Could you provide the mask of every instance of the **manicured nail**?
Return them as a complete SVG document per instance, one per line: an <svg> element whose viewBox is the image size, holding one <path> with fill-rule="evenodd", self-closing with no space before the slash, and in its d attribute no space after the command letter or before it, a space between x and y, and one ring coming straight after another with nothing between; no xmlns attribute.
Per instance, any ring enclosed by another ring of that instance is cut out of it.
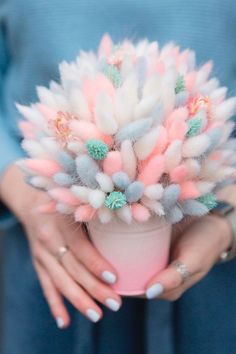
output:
<svg viewBox="0 0 236 354"><path fill-rule="evenodd" d="M115 311L115 312L119 310L121 305L119 302L111 298L108 298L105 302L108 307L109 308L113 311Z"/></svg>
<svg viewBox="0 0 236 354"><path fill-rule="evenodd" d="M163 284L157 283L148 288L146 292L146 296L148 299L152 299L160 295L164 290L163 286L161 285Z"/></svg>
<svg viewBox="0 0 236 354"><path fill-rule="evenodd" d="M87 313L88 318L93 322L95 323L99 321L100 317L100 316L96 311L92 309L88 309L86 313Z"/></svg>
<svg viewBox="0 0 236 354"><path fill-rule="evenodd" d="M56 320L57 327L60 329L64 328L65 323L64 322L63 318L61 317L57 317Z"/></svg>
<svg viewBox="0 0 236 354"><path fill-rule="evenodd" d="M102 274L102 276L103 280L109 284L113 284L115 283L117 278L115 274L114 274L109 271L104 271Z"/></svg>

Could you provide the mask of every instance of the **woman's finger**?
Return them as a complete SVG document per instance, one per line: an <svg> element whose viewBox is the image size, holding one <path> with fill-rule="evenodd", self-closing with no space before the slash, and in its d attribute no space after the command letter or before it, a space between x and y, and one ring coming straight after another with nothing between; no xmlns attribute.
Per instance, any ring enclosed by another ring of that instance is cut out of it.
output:
<svg viewBox="0 0 236 354"><path fill-rule="evenodd" d="M109 284L114 284L117 279L117 275L115 270L100 254L95 248L89 239L84 230L80 227L81 228L74 229L70 233L65 235L68 244L71 250L79 261L84 264L85 267L97 277ZM65 230L63 230L63 234L65 234Z"/></svg>
<svg viewBox="0 0 236 354"><path fill-rule="evenodd" d="M100 281L91 273L87 270L83 264L78 261L70 251L68 251L61 260L63 265L67 271L72 277L74 279L94 298L106 306L113 311L118 311L121 306L121 300L120 296L115 293L111 288Z"/></svg>
<svg viewBox="0 0 236 354"><path fill-rule="evenodd" d="M34 264L44 295L47 301L52 314L57 324L58 328L62 329L67 327L70 323L70 319L69 314L63 302L62 296L56 288L47 272L39 262L35 261Z"/></svg>
<svg viewBox="0 0 236 354"><path fill-rule="evenodd" d="M89 272L87 268L77 259L75 257L71 250L70 250L65 253L61 259L61 263L62 263L65 269L79 285L80 285L94 298L105 305L112 310L116 311L120 308L121 304L121 299L111 288L107 286L102 282L97 279L93 274ZM46 227L44 226L41 230L40 241L44 247L46 247L52 255L56 255L57 251L64 243L63 239L67 236L62 235L62 232L66 233L66 230L61 231L61 228L57 227L56 229L53 224Z"/></svg>
<svg viewBox="0 0 236 354"><path fill-rule="evenodd" d="M181 285L174 289L169 291L164 291L160 296L159 294L158 299L162 299L170 301L175 301L179 299L183 294L186 291L203 278L204 274L199 273L194 275L193 275L184 281Z"/></svg>
<svg viewBox="0 0 236 354"><path fill-rule="evenodd" d="M168 267L154 276L148 285L146 292L146 298L151 299L157 297L159 297L162 293L171 291L177 288L182 285L183 279L181 275L174 266L170 263ZM191 253L191 250L188 250L185 254L185 252L180 256L177 259L186 265L191 277L200 272L200 269L196 262L196 258L194 258L195 253Z"/></svg>
<svg viewBox="0 0 236 354"><path fill-rule="evenodd" d="M63 267L56 259L55 257L50 254L47 250L42 247L38 246L38 252L41 254L37 257L46 269L57 288L72 304L77 310L83 314L93 322L96 322L101 319L102 315L102 311L96 303L92 299L71 277Z"/></svg>

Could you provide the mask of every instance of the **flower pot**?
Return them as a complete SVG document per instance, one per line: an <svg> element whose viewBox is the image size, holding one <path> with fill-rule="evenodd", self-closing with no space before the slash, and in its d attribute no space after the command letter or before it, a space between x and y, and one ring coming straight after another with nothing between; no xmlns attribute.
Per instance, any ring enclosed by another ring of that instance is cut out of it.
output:
<svg viewBox="0 0 236 354"><path fill-rule="evenodd" d="M113 265L118 274L118 279L116 283L112 288L121 295L128 296L132 296L141 295L145 293L146 286L149 280L158 272L164 269L168 263L171 233L171 225L166 222L164 218L154 217L144 223L138 223L134 222L129 225L117 219L107 224L102 224L96 219L88 223L88 232L93 243L97 249L109 263Z"/></svg>

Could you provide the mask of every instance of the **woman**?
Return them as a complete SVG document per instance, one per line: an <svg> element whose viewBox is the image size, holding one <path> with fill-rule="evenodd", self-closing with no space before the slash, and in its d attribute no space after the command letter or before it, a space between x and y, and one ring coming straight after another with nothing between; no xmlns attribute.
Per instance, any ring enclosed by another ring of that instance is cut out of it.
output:
<svg viewBox="0 0 236 354"><path fill-rule="evenodd" d="M71 0L65 1L1 0L0 14L1 28L1 44L0 59L1 71L0 166L1 174L0 191L2 202L2 226L6 231L4 242L4 300L2 354L72 354L169 354L178 353L182 354L229 353L236 351L236 326L230 326L236 318L235 301L236 285L234 281L236 266L235 260L213 268L221 253L231 245L230 227L224 218L208 216L176 238L172 250L172 259L179 259L187 265L191 275L185 282L175 268L170 267L151 280L147 288L147 298L158 297L162 300L123 299L113 292L110 285L116 281L116 272L96 251L89 243L83 231L68 225L59 217L38 216L37 207L46 198L41 193L33 190L24 183L22 174L13 164L22 154L17 124L18 115L14 107L14 101L27 104L35 99L35 85L47 85L48 81L58 77L57 66L60 61L74 59L79 50L95 49L104 32L109 32L116 42L124 37L139 38L147 37L151 40L158 40L160 44L173 39L184 47L190 47L196 50L199 61L214 58L222 83L230 87L232 92L235 88L235 24L236 6L233 0L228 0L223 3L219 0L194 2L185 0L155 1L85 1ZM211 270L207 277L181 297L182 293L205 276ZM57 254L64 244L69 244L70 251ZM233 185L230 194L236 206L235 189ZM54 324L53 317L59 328L68 328L61 332ZM103 320L95 325L91 323L100 320L103 314ZM63 296L69 304L63 305ZM44 301L43 292L49 305ZM227 338L223 343L221 337ZM55 255L61 259L59 263Z"/></svg>

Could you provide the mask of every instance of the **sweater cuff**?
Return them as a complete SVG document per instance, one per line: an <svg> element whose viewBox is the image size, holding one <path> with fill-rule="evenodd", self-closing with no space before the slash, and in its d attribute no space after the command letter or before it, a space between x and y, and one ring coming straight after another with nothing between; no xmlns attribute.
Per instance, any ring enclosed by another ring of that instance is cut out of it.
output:
<svg viewBox="0 0 236 354"><path fill-rule="evenodd" d="M21 148L20 143L16 138L10 136L4 129L0 129L0 149L1 153L0 158L0 178L3 176L7 168L16 161L21 158L25 156L24 152ZM0 230L5 230L9 228L18 223L17 219L14 215L0 199Z"/></svg>

